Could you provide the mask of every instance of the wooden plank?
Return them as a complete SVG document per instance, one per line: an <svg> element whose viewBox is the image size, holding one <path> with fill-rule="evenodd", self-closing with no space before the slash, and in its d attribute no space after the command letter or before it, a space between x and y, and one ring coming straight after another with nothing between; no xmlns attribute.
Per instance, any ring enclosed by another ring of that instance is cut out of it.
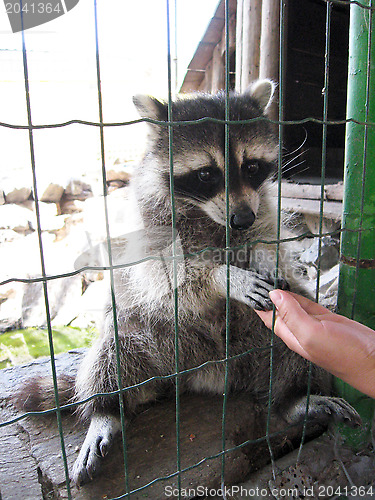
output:
<svg viewBox="0 0 375 500"><path fill-rule="evenodd" d="M304 184L300 184L288 182L282 182L281 193L283 197L287 198L312 199L319 200L321 196L321 187L318 185Z"/></svg>
<svg viewBox="0 0 375 500"><path fill-rule="evenodd" d="M304 184L295 183L286 181L282 181L281 190L282 197L287 198L308 199L321 200L321 189L320 185ZM343 184L344 183L340 182L335 184L326 184L324 187L324 199L332 201L343 201Z"/></svg>
<svg viewBox="0 0 375 500"><path fill-rule="evenodd" d="M198 47L199 49L199 53L200 57L192 60L191 64L189 66L189 71L193 70L197 70L204 71L207 65L211 59L214 50L217 45L213 43L209 43L201 42Z"/></svg>
<svg viewBox="0 0 375 500"><path fill-rule="evenodd" d="M303 199L287 198L282 198L282 202L281 205L283 210L290 212L310 215L319 216L320 212L320 200ZM325 201L323 207L323 213L325 218L331 219L337 221L341 220L342 214L342 205L340 202L330 201Z"/></svg>
<svg viewBox="0 0 375 500"><path fill-rule="evenodd" d="M326 198L329 200L335 200L342 201L343 199L343 182L338 182L340 183L325 186L325 190Z"/></svg>

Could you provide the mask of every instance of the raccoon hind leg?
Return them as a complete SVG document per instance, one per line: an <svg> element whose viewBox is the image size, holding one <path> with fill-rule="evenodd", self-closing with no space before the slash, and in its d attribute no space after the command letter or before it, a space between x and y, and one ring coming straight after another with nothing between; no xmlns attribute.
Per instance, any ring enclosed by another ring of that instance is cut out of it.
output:
<svg viewBox="0 0 375 500"><path fill-rule="evenodd" d="M316 395L311 395L309 399L309 404L307 412L307 418L323 424L328 424L331 419L337 422L341 422L346 424L353 428L359 427L362 423L361 418L355 409L346 401L342 398ZM294 424L303 422L305 417L307 406L307 397L302 397L289 407L285 413L284 416L288 423Z"/></svg>
<svg viewBox="0 0 375 500"><path fill-rule="evenodd" d="M95 414L91 418L90 425L83 444L72 470L72 479L77 486L79 486L92 480L96 473L101 468L101 461L107 454L116 436L121 430L121 422L119 417L113 415Z"/></svg>

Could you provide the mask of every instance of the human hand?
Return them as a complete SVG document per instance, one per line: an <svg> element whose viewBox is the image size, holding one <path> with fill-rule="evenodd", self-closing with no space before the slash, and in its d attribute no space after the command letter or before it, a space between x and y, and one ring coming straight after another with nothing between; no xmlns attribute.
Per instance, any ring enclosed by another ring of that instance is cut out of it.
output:
<svg viewBox="0 0 375 500"><path fill-rule="evenodd" d="M274 289L269 295L277 310L274 328L275 334L281 338L288 347L302 356L320 366L359 390L375 398L375 331L361 324L332 312L320 305L308 299L293 293ZM272 328L273 311L255 311L264 322L268 328Z"/></svg>

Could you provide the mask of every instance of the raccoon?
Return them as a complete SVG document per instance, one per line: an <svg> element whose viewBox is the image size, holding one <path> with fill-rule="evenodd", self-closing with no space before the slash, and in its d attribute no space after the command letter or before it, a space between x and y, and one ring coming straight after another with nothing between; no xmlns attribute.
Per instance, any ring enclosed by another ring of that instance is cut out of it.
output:
<svg viewBox="0 0 375 500"><path fill-rule="evenodd" d="M275 286L308 295L303 275L299 270L288 242L277 244L277 239L291 236L282 219L279 231L277 209L272 192L278 143L265 116L276 86L269 79L254 82L243 94L231 93L227 102L224 92L216 95L200 94L174 100L169 111L166 103L149 96L136 96L133 101L142 118L147 119L150 130L146 152L132 178L130 188L134 202L134 210L142 227L128 242L124 253L127 264L114 270L114 286L120 362L120 377L117 372L113 301L106 306L104 327L101 336L84 357L75 382L75 401L86 401L77 406L80 416L90 421L89 429L72 472L72 479L79 485L91 480L121 429L117 395L93 395L118 391L119 377L123 387L132 387L123 393L125 418L130 419L144 403L155 401L160 395L175 389L176 353L175 336L178 329L179 371L183 371L178 389L223 395L225 387L225 365L222 361L228 356L227 388L231 391L244 391L256 402L268 396L270 369L270 353L273 349L273 404L278 417L289 424L301 422L305 416L308 363L280 342L270 345L270 334L253 309L272 309L269 293ZM331 417L355 425L359 425L359 416L343 399L330 397L330 374L313 365L308 416L324 423ZM225 126L226 109L233 123ZM231 321L228 333L226 327L226 314ZM175 307L178 311L178 322L175 326ZM229 345L226 353L226 337L229 333ZM170 116L175 123L171 131Z"/></svg>

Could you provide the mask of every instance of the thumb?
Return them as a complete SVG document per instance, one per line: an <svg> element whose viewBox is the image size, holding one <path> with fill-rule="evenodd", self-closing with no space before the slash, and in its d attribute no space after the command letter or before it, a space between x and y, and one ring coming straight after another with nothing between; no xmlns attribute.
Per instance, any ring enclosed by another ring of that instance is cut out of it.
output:
<svg viewBox="0 0 375 500"><path fill-rule="evenodd" d="M308 314L293 295L285 291L278 290L274 290L269 293L270 298L277 308L278 316L287 327L288 329L297 339L302 340L310 335L320 324L318 320ZM275 328L275 333L278 333Z"/></svg>

